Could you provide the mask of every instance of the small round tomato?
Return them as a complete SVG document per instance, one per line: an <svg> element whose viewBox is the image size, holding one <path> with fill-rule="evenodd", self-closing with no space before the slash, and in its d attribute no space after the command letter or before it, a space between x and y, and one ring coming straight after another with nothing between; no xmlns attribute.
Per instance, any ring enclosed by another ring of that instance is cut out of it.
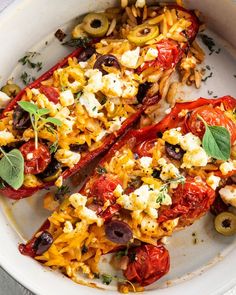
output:
<svg viewBox="0 0 236 295"><path fill-rule="evenodd" d="M179 44L175 41L170 39L166 39L161 41L155 45L158 52L158 56L155 60L146 62L137 69L137 72L140 73L147 69L151 67L157 68L161 68L165 70L168 69L175 67L183 53L179 46Z"/></svg>
<svg viewBox="0 0 236 295"><path fill-rule="evenodd" d="M47 146L41 143L38 143L38 147L36 150L35 146L35 142L33 141L29 141L21 146L20 149L24 159L24 173L27 174L38 174L44 171L50 162L51 158L49 150Z"/></svg>
<svg viewBox="0 0 236 295"><path fill-rule="evenodd" d="M142 142L135 147L134 149L134 153L136 153L140 156L139 157L149 156L153 156L152 155L151 151L154 146L155 145L156 139L151 139L153 140L150 140Z"/></svg>
<svg viewBox="0 0 236 295"><path fill-rule="evenodd" d="M158 221L161 222L172 219L179 218L179 225L185 226L190 224L196 219L200 217L206 213L210 208L214 201L215 197L215 192L212 188L207 185L205 181L201 180L188 176L184 184L179 184L177 188L173 191L172 198L172 205L168 207L164 207L160 208Z"/></svg>
<svg viewBox="0 0 236 295"><path fill-rule="evenodd" d="M110 174L103 174L96 179L93 184L90 191L90 196L93 197L95 202L102 205L108 200L112 203L114 203L116 199L113 193L118 184L122 185L121 184L120 180L116 177Z"/></svg>
<svg viewBox="0 0 236 295"><path fill-rule="evenodd" d="M157 246L149 245L142 245L142 246L130 249L128 254L129 262L127 268L124 272L124 276L130 281L135 283L139 283L140 285L145 286L151 284L159 279L163 276L169 271L170 265L170 261L169 254L168 250L161 245Z"/></svg>
<svg viewBox="0 0 236 295"><path fill-rule="evenodd" d="M47 97L49 101L54 102L52 103L57 104L59 100L59 93L55 88L50 86L46 86L42 85L40 88L41 93L42 93Z"/></svg>
<svg viewBox="0 0 236 295"><path fill-rule="evenodd" d="M224 114L224 112L217 108L213 108L212 106L206 105L197 108L190 113L190 115L185 117L185 125L188 131L192 132L193 134L202 138L204 134L205 130L205 126L203 122L199 117L200 116L208 125L213 126L221 126L226 128L229 132L231 136L231 142L233 143L236 139L236 124L229 118Z"/></svg>

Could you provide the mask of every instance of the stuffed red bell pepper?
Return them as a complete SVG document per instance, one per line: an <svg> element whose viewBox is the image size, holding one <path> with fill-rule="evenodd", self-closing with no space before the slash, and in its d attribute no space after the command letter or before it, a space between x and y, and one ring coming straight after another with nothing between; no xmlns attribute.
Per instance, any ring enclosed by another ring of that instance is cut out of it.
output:
<svg viewBox="0 0 236 295"><path fill-rule="evenodd" d="M172 73L184 54L188 51L190 42L194 40L198 31L199 23L197 17L191 12L177 6L168 7L156 10L154 17L149 17L140 24L130 28L125 34L122 29L123 23L117 35L98 40L83 48L76 49L73 53L64 59L34 82L21 91L8 105L2 113L0 125L0 144L2 156L0 163L1 193L6 196L13 199L19 199L27 197L40 189L54 185L61 186L64 180L90 163L97 156L109 149L116 139L134 124L148 106L157 103L162 95L161 86L159 91L157 85L157 71L159 71L158 79L167 78ZM160 31L158 16L164 20L168 10L174 18L166 23L165 32ZM159 82L163 89L163 82ZM149 74L145 69L149 68Z"/></svg>
<svg viewBox="0 0 236 295"><path fill-rule="evenodd" d="M59 269L69 277L76 281L76 275L79 270L92 278L105 275L98 268L99 259L106 253L115 253L111 263L122 270L125 277L130 283L145 286L155 282L169 271L170 263L168 251L160 242L163 237L171 236L174 230L188 226L208 212L215 199L217 189L225 185L225 181L236 171L236 159L232 152L235 148L236 132L236 121L235 117L236 99L228 96L217 99L207 99L201 98L193 102L177 104L167 116L159 124L138 130L131 130L113 146L107 154L100 162L91 176L79 193L74 194L64 200L57 210L49 217L43 228L25 245L20 246L21 253L33 257L45 265Z"/></svg>

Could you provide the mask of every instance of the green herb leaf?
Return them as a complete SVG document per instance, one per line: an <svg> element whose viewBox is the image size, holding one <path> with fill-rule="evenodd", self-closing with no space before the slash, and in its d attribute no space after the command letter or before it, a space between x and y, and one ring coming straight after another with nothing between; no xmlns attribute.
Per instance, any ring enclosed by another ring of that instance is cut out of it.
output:
<svg viewBox="0 0 236 295"><path fill-rule="evenodd" d="M58 188L55 194L55 199L61 201L61 203L64 199L64 196L70 192L70 190L69 186L65 185L62 185L62 186Z"/></svg>
<svg viewBox="0 0 236 295"><path fill-rule="evenodd" d="M225 128L220 126L209 126L205 124L205 128L206 128L202 143L202 145L204 149L208 156L220 160L228 160L230 156L231 144L230 139L230 135L229 131Z"/></svg>
<svg viewBox="0 0 236 295"><path fill-rule="evenodd" d="M47 117L46 121L49 123L51 123L57 126L61 126L62 124L62 123L59 119L49 117L48 119Z"/></svg>
<svg viewBox="0 0 236 295"><path fill-rule="evenodd" d="M38 115L41 116L45 115L49 113L51 113L49 112L51 111L46 108L41 108L43 109L38 109L37 112Z"/></svg>
<svg viewBox="0 0 236 295"><path fill-rule="evenodd" d="M25 101L21 101L17 103L19 104L18 105L23 109L31 114L36 114L38 110L38 107L34 104L30 102Z"/></svg>
<svg viewBox="0 0 236 295"><path fill-rule="evenodd" d="M3 157L0 161L0 177L7 183L12 187L15 189L19 189L22 185L24 180L24 159L21 153L18 149L14 149L8 153L5 153L1 148L1 152L2 151L4 156Z"/></svg>
<svg viewBox="0 0 236 295"><path fill-rule="evenodd" d="M52 154L56 152L58 148L58 141L56 141L50 146L49 151L50 149L50 154Z"/></svg>
<svg viewBox="0 0 236 295"><path fill-rule="evenodd" d="M98 166L96 169L98 174L106 174L107 172L106 168L101 166Z"/></svg>
<svg viewBox="0 0 236 295"><path fill-rule="evenodd" d="M25 85L29 84L31 81L35 81L34 80L33 76L32 78L31 75L26 72L23 72L20 77L20 78L24 84Z"/></svg>
<svg viewBox="0 0 236 295"><path fill-rule="evenodd" d="M107 274L102 274L101 276L102 282L103 284L108 285L112 282L113 277L111 275Z"/></svg>

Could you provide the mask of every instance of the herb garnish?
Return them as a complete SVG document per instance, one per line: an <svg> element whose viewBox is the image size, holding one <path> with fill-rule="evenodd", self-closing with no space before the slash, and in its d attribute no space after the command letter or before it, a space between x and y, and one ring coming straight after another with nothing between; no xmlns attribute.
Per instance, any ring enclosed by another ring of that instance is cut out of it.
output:
<svg viewBox="0 0 236 295"><path fill-rule="evenodd" d="M20 77L20 78L24 84L25 85L29 84L31 82L35 80L33 79L35 78L31 77L31 75L26 72L23 72Z"/></svg>
<svg viewBox="0 0 236 295"><path fill-rule="evenodd" d="M208 79L212 77L213 77L213 72L209 72L211 73L206 77L201 80L204 82L208 81L206 80Z"/></svg>
<svg viewBox="0 0 236 295"><path fill-rule="evenodd" d="M35 52L26 52L25 56L18 60L18 62L22 63L22 65L28 65L29 67L33 69L37 69L37 71L40 71L42 68L42 62L38 62L34 63L32 60L34 57L40 55L39 53Z"/></svg>
<svg viewBox="0 0 236 295"><path fill-rule="evenodd" d="M209 126L204 119L200 116L198 116L200 120L204 123L205 127L205 131L202 142L202 145L207 155L213 158L220 160L228 160L230 156L231 146L230 135L229 131L225 128L220 126Z"/></svg>
<svg viewBox="0 0 236 295"><path fill-rule="evenodd" d="M203 43L206 45L210 52L213 52L214 51L215 43L212 37L207 36L209 35L203 34L198 35L201 37Z"/></svg>
<svg viewBox="0 0 236 295"><path fill-rule="evenodd" d="M58 141L57 140L52 144L51 145L49 148L50 154L52 154L56 153L56 152L58 148Z"/></svg>
<svg viewBox="0 0 236 295"><path fill-rule="evenodd" d="M102 283L106 285L108 285L112 282L113 278L111 275L107 274L102 274L101 277Z"/></svg>
<svg viewBox="0 0 236 295"><path fill-rule="evenodd" d="M64 45L71 47L83 47L85 48L91 40L87 37L82 38L82 37L75 39L71 39L61 44Z"/></svg>
<svg viewBox="0 0 236 295"><path fill-rule="evenodd" d="M98 174L106 174L107 172L106 168L102 167L103 166L98 166L96 169Z"/></svg>
<svg viewBox="0 0 236 295"><path fill-rule="evenodd" d="M19 189L22 185L24 180L24 159L21 153L18 149L14 149L7 153L0 147L0 151L2 152L3 156L0 161L0 177L13 188L15 189Z"/></svg>
<svg viewBox="0 0 236 295"><path fill-rule="evenodd" d="M130 284L133 289L134 292L136 292L135 286L128 280L107 274L104 273L99 276L102 281L103 284L109 285L112 281L113 280L115 280L120 283L126 283Z"/></svg>
<svg viewBox="0 0 236 295"><path fill-rule="evenodd" d="M211 95L213 94L213 91L208 90L208 94Z"/></svg>
<svg viewBox="0 0 236 295"><path fill-rule="evenodd" d="M58 188L55 194L55 199L58 200L62 201L65 195L69 193L70 191L70 190L69 186L65 185L62 185L62 186Z"/></svg>
<svg viewBox="0 0 236 295"><path fill-rule="evenodd" d="M182 175L181 175L177 177L169 180L164 184L160 187L159 192L157 195L156 203L160 203L161 204L165 199L168 195L168 186L172 183L180 183L184 184L185 180L185 177Z"/></svg>
<svg viewBox="0 0 236 295"><path fill-rule="evenodd" d="M50 117L45 118L44 116L48 114L49 114L49 110L45 108L40 109L38 106L30 102L24 101L23 101L18 102L18 103L22 109L23 109L29 113L32 126L34 131L35 141L35 147L37 150L38 146L38 132L45 126L52 129L51 124L58 126L61 126L62 122L58 119Z"/></svg>
<svg viewBox="0 0 236 295"><path fill-rule="evenodd" d="M203 34L198 35L201 37L202 41L207 47L210 52L209 55L211 55L215 52L217 54L219 54L221 50L221 48L218 48L216 51L215 47L216 45L212 37L207 36L209 35Z"/></svg>

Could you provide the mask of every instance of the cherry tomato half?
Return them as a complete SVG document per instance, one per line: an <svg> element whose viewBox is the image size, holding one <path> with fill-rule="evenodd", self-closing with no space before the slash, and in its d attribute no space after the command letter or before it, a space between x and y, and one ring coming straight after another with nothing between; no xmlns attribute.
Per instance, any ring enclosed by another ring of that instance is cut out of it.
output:
<svg viewBox="0 0 236 295"><path fill-rule="evenodd" d="M44 86L43 84L40 88L40 92L45 95L48 99L50 101L56 104L58 103L59 99L59 94L57 90L53 87L49 86Z"/></svg>
<svg viewBox="0 0 236 295"><path fill-rule="evenodd" d="M229 132L231 136L231 142L233 143L236 139L236 124L229 118L224 114L224 112L217 108L213 108L212 106L202 106L197 108L190 113L190 115L185 117L185 125L187 129L187 130L200 137L203 137L205 131L205 127L203 122L199 117L199 116L205 120L208 125L213 126L221 126L226 128Z"/></svg>
<svg viewBox="0 0 236 295"><path fill-rule="evenodd" d="M161 245L157 246L149 245L143 245L136 248L130 249L128 254L129 258L129 263L126 270L124 272L125 276L129 281L138 283L143 286L151 284L162 277L169 271L170 265L170 261L169 254L168 250Z"/></svg>
<svg viewBox="0 0 236 295"><path fill-rule="evenodd" d="M178 63L183 52L180 48L178 43L176 41L168 39L165 39L156 44L156 48L158 51L158 56L155 60L146 62L137 69L137 72L140 73L150 67L159 68L165 69L164 70L173 68Z"/></svg>
<svg viewBox="0 0 236 295"><path fill-rule="evenodd" d="M120 184L121 184L120 180L116 177L110 174L106 174L99 176L94 182L90 191L90 196L93 197L95 202L102 205L108 200L112 203L114 203L116 199L114 195L113 196L113 192L119 183Z"/></svg>
<svg viewBox="0 0 236 295"><path fill-rule="evenodd" d="M41 143L38 143L38 147L36 150L35 146L35 142L34 141L30 141L20 146L20 150L24 158L24 170L25 174L37 174L43 172L51 161L51 158L49 150L47 146Z"/></svg>
<svg viewBox="0 0 236 295"><path fill-rule="evenodd" d="M134 149L134 153L136 153L140 156L138 157L151 156L152 156L151 150L154 146L156 141L156 139L151 139L153 140L150 140L142 142L135 147Z"/></svg>
<svg viewBox="0 0 236 295"><path fill-rule="evenodd" d="M187 177L187 178L184 184L179 184L172 194L172 205L168 208L164 207L160 208L158 221L161 222L179 217L179 225L185 226L190 224L196 219L200 217L207 212L214 201L215 197L215 191L210 187L205 183L207 182L191 177Z"/></svg>

